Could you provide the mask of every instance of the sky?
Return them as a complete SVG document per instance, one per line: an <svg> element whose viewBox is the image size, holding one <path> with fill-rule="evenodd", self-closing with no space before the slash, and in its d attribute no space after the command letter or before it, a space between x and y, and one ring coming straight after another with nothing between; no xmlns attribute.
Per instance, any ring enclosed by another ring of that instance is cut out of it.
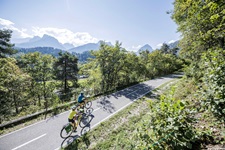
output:
<svg viewBox="0 0 225 150"><path fill-rule="evenodd" d="M12 41L17 41L18 39L31 38L35 36L39 36L41 37L45 34L55 37L60 43L70 43L76 46L82 45L88 43L96 43L100 40L108 41L113 44L117 41L121 42L123 47L127 49L127 50L136 51L143 45L148 44L154 49L159 48L162 43L170 43L180 39L180 35L177 31L177 26L171 18L171 14L165 13L173 10L173 0L0 0L0 29L6 28L13 30Z"/></svg>

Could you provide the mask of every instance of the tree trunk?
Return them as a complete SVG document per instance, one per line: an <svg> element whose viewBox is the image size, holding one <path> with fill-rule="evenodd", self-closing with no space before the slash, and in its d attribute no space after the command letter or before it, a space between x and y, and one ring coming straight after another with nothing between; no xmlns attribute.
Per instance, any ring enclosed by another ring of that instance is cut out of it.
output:
<svg viewBox="0 0 225 150"><path fill-rule="evenodd" d="M17 115L19 112L18 105L16 100L16 96L13 91L13 99L15 108Z"/></svg>

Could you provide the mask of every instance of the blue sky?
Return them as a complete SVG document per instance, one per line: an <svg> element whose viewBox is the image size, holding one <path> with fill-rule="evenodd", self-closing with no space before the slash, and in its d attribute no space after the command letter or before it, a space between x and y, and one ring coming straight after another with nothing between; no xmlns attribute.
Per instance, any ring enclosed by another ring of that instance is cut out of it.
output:
<svg viewBox="0 0 225 150"><path fill-rule="evenodd" d="M93 42L97 42L100 40L110 41L114 44L116 40L122 42L122 46L128 50L136 50L146 44L151 45L154 49L159 47L160 44L165 42L168 43L179 39L180 35L177 31L177 26L171 18L170 14L166 14L167 11L170 11L174 8L172 4L174 0L0 0L0 28L8 28L13 30L13 39L24 38L36 36L43 36L43 34L48 34L55 37L62 43L71 43L75 46Z"/></svg>

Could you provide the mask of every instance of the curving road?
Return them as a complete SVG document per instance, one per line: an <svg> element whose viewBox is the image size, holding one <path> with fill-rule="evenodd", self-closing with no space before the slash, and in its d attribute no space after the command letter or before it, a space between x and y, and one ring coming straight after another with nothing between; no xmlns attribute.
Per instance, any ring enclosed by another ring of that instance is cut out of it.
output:
<svg viewBox="0 0 225 150"><path fill-rule="evenodd" d="M67 123L67 119L69 112L68 111L36 123L21 129L2 136L0 138L0 150L55 150L60 149L61 145L63 141L59 134L61 129L63 125ZM90 126L91 129L95 127L119 111L123 109L141 97L148 93L155 88L175 78L179 77L179 75L170 75L170 76L158 78L141 83L130 87L112 94L105 97L100 98L92 102L92 106L94 110L92 114L93 117ZM77 133L73 133L73 136L80 135L80 128Z"/></svg>

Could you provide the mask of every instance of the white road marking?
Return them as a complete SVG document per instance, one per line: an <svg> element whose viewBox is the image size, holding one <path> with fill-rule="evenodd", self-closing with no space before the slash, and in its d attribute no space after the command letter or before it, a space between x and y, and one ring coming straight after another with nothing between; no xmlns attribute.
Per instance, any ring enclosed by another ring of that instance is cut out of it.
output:
<svg viewBox="0 0 225 150"><path fill-rule="evenodd" d="M17 147L12 149L13 150L19 149L20 148L38 139L45 136L47 134L44 134L40 136L25 143Z"/></svg>
<svg viewBox="0 0 225 150"><path fill-rule="evenodd" d="M96 109L92 111L94 112L101 109L99 108Z"/></svg>
<svg viewBox="0 0 225 150"><path fill-rule="evenodd" d="M48 119L42 120L40 121L35 123L22 128L15 131L13 131L4 135L0 136L0 139L4 137L17 132L22 130L33 126L48 120L50 118L46 118ZM58 114L58 116L68 112L70 111L65 111L65 112Z"/></svg>

